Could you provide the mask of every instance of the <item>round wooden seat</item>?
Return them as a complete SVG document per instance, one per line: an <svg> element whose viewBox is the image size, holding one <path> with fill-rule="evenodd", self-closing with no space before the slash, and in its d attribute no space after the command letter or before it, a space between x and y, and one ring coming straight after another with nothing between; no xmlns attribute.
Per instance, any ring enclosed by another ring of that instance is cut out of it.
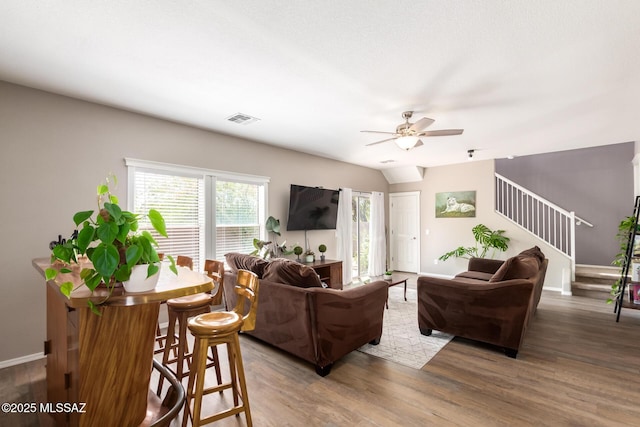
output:
<svg viewBox="0 0 640 427"><path fill-rule="evenodd" d="M206 306L210 305L212 297L210 293L201 293L199 294L191 295L167 300L167 306L177 310L189 310Z"/></svg>
<svg viewBox="0 0 640 427"><path fill-rule="evenodd" d="M211 312L197 316L189 320L188 327L191 332L194 336L204 337L215 336L221 336L236 333L242 328L243 320L241 316L235 312Z"/></svg>

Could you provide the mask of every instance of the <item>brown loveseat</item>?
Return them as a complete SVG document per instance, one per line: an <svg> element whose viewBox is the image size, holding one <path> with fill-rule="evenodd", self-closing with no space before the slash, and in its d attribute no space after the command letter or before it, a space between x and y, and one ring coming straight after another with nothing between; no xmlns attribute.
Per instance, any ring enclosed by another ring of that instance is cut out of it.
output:
<svg viewBox="0 0 640 427"><path fill-rule="evenodd" d="M503 347L508 356L515 358L521 346L525 333L539 302L548 262L537 246L504 261L478 258L469 259L468 271L456 275L453 279L446 279L422 276L417 279L418 322L422 335L430 335L433 329L454 335Z"/></svg>
<svg viewBox="0 0 640 427"><path fill-rule="evenodd" d="M227 263L232 271L225 272L224 293L229 308L235 306L235 294L233 290L237 269L247 269L256 273L260 278L256 327L249 334L257 338L314 364L319 375L324 376L330 372L332 365L336 360L367 343L378 344L381 336L384 308L388 292L388 282L378 281L345 290L323 288L317 274L309 267L291 260L279 259L269 262L257 258L239 254L226 254Z"/></svg>

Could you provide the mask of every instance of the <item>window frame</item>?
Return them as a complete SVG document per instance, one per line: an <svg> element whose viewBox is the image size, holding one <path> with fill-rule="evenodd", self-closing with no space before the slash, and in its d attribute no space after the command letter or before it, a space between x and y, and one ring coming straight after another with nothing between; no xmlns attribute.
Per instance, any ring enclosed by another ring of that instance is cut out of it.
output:
<svg viewBox="0 0 640 427"><path fill-rule="evenodd" d="M199 261L202 266L205 259L215 259L216 247L216 180L252 184L262 186L260 209L261 218L266 218L266 214L269 210L268 201L268 185L270 181L269 177L189 166L130 158L124 158L127 169L127 208L132 211L135 201L135 171L141 171L161 174L178 175L204 179L204 205L205 209L204 234L204 259ZM266 236L264 221L260 221L260 237L263 241Z"/></svg>

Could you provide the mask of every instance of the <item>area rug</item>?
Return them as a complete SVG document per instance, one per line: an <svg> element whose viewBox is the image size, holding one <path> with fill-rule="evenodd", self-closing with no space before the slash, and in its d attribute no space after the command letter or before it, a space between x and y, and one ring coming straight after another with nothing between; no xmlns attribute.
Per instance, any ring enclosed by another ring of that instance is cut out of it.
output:
<svg viewBox="0 0 640 427"><path fill-rule="evenodd" d="M402 285L397 285L389 288L389 308L385 309L381 342L377 345L367 344L357 350L365 353L416 369L420 369L451 340L454 336L436 331L430 336L421 335L418 327L417 316L417 302L416 289L407 289L407 301L404 301L404 289Z"/></svg>

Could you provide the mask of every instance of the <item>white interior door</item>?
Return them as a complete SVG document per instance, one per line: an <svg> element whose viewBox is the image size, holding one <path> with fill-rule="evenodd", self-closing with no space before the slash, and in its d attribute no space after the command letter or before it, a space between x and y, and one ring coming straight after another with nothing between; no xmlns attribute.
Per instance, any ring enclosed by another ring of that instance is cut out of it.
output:
<svg viewBox="0 0 640 427"><path fill-rule="evenodd" d="M402 193L392 193L389 195L390 207L390 216L389 220L390 228L391 269L408 272L418 273L420 268L419 264L420 258L419 250L420 246L420 192L404 192Z"/></svg>

